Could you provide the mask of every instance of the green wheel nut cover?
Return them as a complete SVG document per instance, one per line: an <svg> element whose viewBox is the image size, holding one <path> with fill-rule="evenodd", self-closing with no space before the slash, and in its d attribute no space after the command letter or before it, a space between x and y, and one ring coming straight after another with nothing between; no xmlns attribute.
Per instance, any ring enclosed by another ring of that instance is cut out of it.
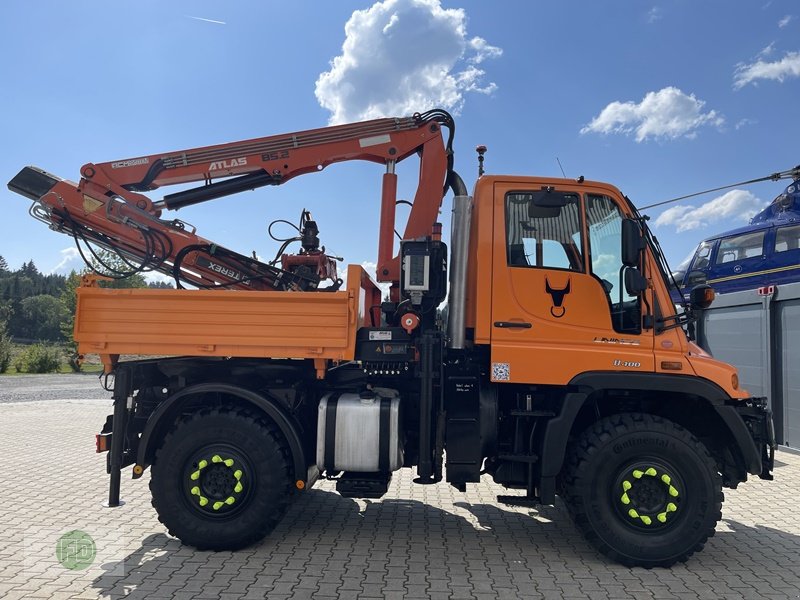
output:
<svg viewBox="0 0 800 600"><path fill-rule="evenodd" d="M641 514L635 509L631 507L626 514L633 520L637 520L647 526L654 524L654 520L660 523L666 523L669 513L677 512L678 507L672 500L666 504L663 511L653 515ZM677 488L672 485L672 479L669 474L664 473L659 476L657 469L654 467L650 467L645 470L635 469L630 473L634 480L640 480L644 477L650 477L657 478L667 488L667 492L672 499L677 500L680 494ZM630 480L624 479L621 483L622 493L619 499L621 504L627 506L631 504L631 500L628 492L634 487Z"/></svg>
<svg viewBox="0 0 800 600"><path fill-rule="evenodd" d="M204 469L209 466L209 460L203 459L198 462L197 469L189 474L189 480L192 482L198 482ZM230 458L223 458L216 453L210 460L211 464L220 464L232 470L235 463L234 459ZM190 494L198 497L198 504L202 507L209 505L209 499L202 495L201 489L199 485L193 485L190 490ZM233 493L237 495L241 494L244 488L241 480L244 472L240 469L236 469L233 473L236 483L233 489ZM230 495L223 501L215 501L212 505L212 509L216 511L220 510L223 506L232 505L236 502L236 495Z"/></svg>

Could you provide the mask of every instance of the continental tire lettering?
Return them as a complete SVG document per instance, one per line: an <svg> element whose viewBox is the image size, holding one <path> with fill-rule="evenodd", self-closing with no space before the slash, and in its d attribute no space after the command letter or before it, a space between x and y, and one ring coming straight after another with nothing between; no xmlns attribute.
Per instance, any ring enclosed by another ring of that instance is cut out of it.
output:
<svg viewBox="0 0 800 600"><path fill-rule="evenodd" d="M618 443L613 446L613 450L616 454L630 448L634 448L645 445L649 445L661 448L668 449L672 447L672 445L668 440L660 439L637 438L633 438L620 443Z"/></svg>

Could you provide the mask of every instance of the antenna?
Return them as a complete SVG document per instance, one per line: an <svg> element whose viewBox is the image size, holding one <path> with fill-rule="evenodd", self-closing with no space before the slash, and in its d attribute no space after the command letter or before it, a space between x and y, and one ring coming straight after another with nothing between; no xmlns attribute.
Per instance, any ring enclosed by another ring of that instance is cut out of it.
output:
<svg viewBox="0 0 800 600"><path fill-rule="evenodd" d="M562 175L566 180L566 175L564 171L563 167L559 159L559 157L556 157L557 162L562 173Z"/></svg>

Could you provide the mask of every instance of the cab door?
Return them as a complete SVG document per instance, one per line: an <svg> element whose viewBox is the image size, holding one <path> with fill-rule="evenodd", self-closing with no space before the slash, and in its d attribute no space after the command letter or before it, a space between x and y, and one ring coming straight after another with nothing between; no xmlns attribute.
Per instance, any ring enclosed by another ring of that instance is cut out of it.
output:
<svg viewBox="0 0 800 600"><path fill-rule="evenodd" d="M654 371L652 332L642 332L640 299L620 292L622 267L621 256L621 213L615 201L606 195L559 189L564 201L562 207L537 206L534 200L542 187L525 189L518 184L496 182L494 192L494 233L491 346L492 380L523 383L566 384L577 374L588 371Z"/></svg>

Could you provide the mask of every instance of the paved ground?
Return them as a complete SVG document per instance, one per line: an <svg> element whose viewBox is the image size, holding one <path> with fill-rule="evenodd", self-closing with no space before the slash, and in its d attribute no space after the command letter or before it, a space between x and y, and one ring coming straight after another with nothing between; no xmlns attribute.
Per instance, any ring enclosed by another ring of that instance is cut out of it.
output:
<svg viewBox="0 0 800 600"><path fill-rule="evenodd" d="M0 598L330 598L710 598L800 598L800 521L797 517L797 499L800 488L800 456L781 451L775 482L752 481L728 493L721 524L703 552L674 569L629 569L610 563L587 546L560 507L537 510L505 507L494 502L501 489L487 482L473 486L465 496L444 484L426 487L414 486L408 473L395 478L389 495L380 501L357 501L341 498L325 483L303 495L274 533L257 546L237 553L196 552L168 536L150 508L147 481L122 480L125 506L113 510L100 507L108 491L103 456L93 454L94 435L110 410L109 401L73 399L96 394L94 377L0 377ZM93 564L81 570L69 570L56 561L56 548L59 537L78 529L93 537L97 551ZM18 402L60 388L64 400ZM36 388L26 398L22 388ZM17 403L2 403L12 395Z"/></svg>

